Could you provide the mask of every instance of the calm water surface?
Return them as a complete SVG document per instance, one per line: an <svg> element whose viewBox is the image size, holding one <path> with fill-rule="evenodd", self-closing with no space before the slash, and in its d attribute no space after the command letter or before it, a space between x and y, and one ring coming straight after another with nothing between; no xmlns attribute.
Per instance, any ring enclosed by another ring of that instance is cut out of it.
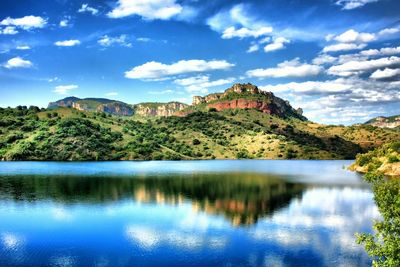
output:
<svg viewBox="0 0 400 267"><path fill-rule="evenodd" d="M354 243L354 232L370 232L373 219L380 218L370 188L362 181L360 176L345 170L351 161L284 161L244 160L240 161L115 162L60 163L52 162L0 162L0 266L230 266L369 266L370 262L362 247Z"/></svg>

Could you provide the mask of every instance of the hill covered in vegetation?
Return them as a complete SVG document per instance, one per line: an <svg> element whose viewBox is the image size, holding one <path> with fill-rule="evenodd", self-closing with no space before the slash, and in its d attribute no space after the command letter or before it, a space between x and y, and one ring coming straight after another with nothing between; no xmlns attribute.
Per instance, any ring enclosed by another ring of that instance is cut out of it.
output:
<svg viewBox="0 0 400 267"><path fill-rule="evenodd" d="M5 160L130 160L193 159L257 158L262 159L352 159L360 152L365 152L382 144L394 140L400 140L400 132L396 130L379 128L368 125L352 126L348 127L316 124L300 117L282 117L264 112L256 108L213 109L195 110L184 116L150 117L136 115L130 116L115 116L104 112L80 110L70 107L60 107L49 109L20 106L16 108L0 108L0 159Z"/></svg>
<svg viewBox="0 0 400 267"><path fill-rule="evenodd" d="M366 122L365 124L372 125L378 127L389 128L393 128L400 127L400 115L396 115L394 116L386 117L382 116L374 118Z"/></svg>
<svg viewBox="0 0 400 267"><path fill-rule="evenodd" d="M400 141L390 143L386 144L367 153L357 155L356 162L349 168L352 170L364 173L371 172L379 172L391 176L400 176Z"/></svg>

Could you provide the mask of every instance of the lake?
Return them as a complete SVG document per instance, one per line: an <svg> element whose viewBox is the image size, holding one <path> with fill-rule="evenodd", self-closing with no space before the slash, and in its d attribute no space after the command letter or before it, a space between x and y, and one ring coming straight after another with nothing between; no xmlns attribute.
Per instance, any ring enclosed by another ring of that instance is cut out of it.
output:
<svg viewBox="0 0 400 267"><path fill-rule="evenodd" d="M380 218L369 186L362 181L362 177L345 169L352 161L215 160L209 161L91 162L68 163L52 162L0 162L0 266L274 266L369 266L371 262L361 246L355 243L354 232L371 232L373 220Z"/></svg>

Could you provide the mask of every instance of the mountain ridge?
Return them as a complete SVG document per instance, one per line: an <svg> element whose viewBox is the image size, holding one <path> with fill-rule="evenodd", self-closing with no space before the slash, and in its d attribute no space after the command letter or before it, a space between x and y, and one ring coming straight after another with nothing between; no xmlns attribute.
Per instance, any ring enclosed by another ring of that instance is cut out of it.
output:
<svg viewBox="0 0 400 267"><path fill-rule="evenodd" d="M285 118L293 117L302 120L308 120L302 114L302 110L293 108L288 101L275 96L272 92L261 91L257 86L249 83L245 84L237 83L220 93L214 93L203 96L193 96L192 106L177 101L163 102L147 102L134 104L130 104L120 101L102 98L86 98L82 99L75 97L69 97L53 102L49 102L48 108L63 107L71 107L83 111L96 111L109 113L113 115L132 116L134 113L142 116L160 116L164 117L173 116L186 116L191 113L197 111L206 111L211 108L219 111L227 109L255 109L265 113Z"/></svg>

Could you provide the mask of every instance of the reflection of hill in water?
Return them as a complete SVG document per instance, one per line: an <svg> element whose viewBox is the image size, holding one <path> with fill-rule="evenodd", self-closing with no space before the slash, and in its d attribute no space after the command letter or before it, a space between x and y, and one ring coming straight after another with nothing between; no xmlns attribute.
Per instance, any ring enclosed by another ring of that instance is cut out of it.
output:
<svg viewBox="0 0 400 267"><path fill-rule="evenodd" d="M288 183L276 176L269 176L257 174L231 173L222 174L201 174L154 177L75 177L47 176L43 177L35 176L13 176L0 178L0 200L27 201L32 202L42 200L51 200L66 203L100 203L116 201L132 198L136 201L141 202L169 203L174 204L181 203L186 199L191 201L194 208L209 213L223 214L235 225L255 223L260 217L270 214L275 210L288 204L293 197L300 194L304 188L302 184Z"/></svg>

